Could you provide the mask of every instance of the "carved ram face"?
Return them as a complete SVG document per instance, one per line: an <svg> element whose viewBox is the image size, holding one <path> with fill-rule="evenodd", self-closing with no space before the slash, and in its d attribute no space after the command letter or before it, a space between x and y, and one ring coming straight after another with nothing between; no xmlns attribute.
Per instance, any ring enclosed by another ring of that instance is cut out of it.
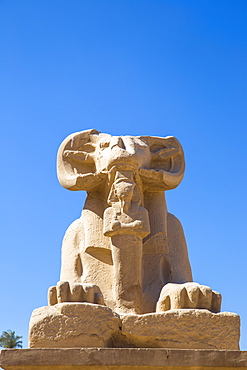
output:
<svg viewBox="0 0 247 370"><path fill-rule="evenodd" d="M58 154L58 177L62 186L70 190L90 190L95 189L100 186L113 166L125 165L133 167L134 171L138 171L143 183L144 189L151 189L154 191L174 189L181 182L184 172L184 157L182 147L176 138L169 136L170 137L130 136L113 136L101 133L93 129L76 133L69 136L64 140L59 149Z"/></svg>

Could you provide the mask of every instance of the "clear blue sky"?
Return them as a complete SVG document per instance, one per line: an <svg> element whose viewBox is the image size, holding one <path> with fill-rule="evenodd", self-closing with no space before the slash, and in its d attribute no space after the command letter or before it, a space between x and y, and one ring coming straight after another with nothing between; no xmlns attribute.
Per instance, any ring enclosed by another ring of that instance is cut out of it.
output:
<svg viewBox="0 0 247 370"><path fill-rule="evenodd" d="M61 242L66 229L73 220L79 217L85 196L83 192L71 192L62 188L57 181L55 165L57 148L68 134L90 128L116 135L175 135L184 147L187 167L184 180L178 188L167 193L168 207L181 221L184 227L195 281L212 287L223 295L223 310L239 313L242 321L242 349L247 349L247 196L246 146L247 126L247 0L103 0L0 0L0 114L2 144L1 157L1 254L0 263L1 285L0 331L11 329L22 335L27 346L28 321L33 309L46 304L47 288L59 281Z"/></svg>

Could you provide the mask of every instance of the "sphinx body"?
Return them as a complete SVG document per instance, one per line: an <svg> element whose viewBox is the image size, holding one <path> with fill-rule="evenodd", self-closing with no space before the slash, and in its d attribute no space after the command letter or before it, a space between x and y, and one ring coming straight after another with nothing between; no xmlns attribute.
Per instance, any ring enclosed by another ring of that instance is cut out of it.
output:
<svg viewBox="0 0 247 370"><path fill-rule="evenodd" d="M62 247L62 260L60 281L48 290L48 305L34 310L30 320L29 333L29 347L34 348L101 347L145 347L239 349L239 318L236 314L220 311L221 295L209 287L193 282L185 238L182 227L178 219L167 211L164 192L177 187L183 178L184 170L184 157L181 145L175 137L125 136L113 136L93 130L87 130L68 136L61 145L58 152L58 178L62 186L73 191L87 190L87 195L81 217L73 222L66 232Z"/></svg>
<svg viewBox="0 0 247 370"><path fill-rule="evenodd" d="M159 307L169 307L175 304L178 308L193 307L202 307L202 299L207 301L206 307L217 312L220 306L220 295L210 289L203 289L196 285L184 286L181 294L181 284L192 282L192 277L185 238L182 227L178 219L167 211L164 191L175 188L182 180L184 172L184 157L181 145L175 137L142 137L124 136L118 137L100 133L94 129L70 135L62 144L58 153L58 175L60 183L69 190L87 190L87 196L81 217L72 224L67 231L63 242L61 276L60 281L56 287L52 287L49 292L49 304L68 301L85 301L93 303L102 303L119 313L142 313L155 312L162 288L170 283L169 287L176 291L175 298L169 296L170 303L165 305L159 303Z"/></svg>

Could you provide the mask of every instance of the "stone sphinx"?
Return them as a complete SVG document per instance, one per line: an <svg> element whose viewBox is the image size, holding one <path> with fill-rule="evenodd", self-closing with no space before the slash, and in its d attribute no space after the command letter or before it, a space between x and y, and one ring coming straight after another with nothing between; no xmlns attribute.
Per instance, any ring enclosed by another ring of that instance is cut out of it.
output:
<svg viewBox="0 0 247 370"><path fill-rule="evenodd" d="M182 180L185 168L183 150L177 139L173 137L127 136L116 137L93 130L87 130L68 136L61 145L58 152L58 177L62 186L72 191L87 190L87 196L81 217L72 223L65 235L62 248L62 261L60 282L48 290L48 306L34 310L30 323L30 347L37 347L158 347L238 349L239 331L239 316L231 313L219 313L221 304L221 295L209 287L192 282L192 276L183 229L178 219L167 211L164 191L176 188Z"/></svg>

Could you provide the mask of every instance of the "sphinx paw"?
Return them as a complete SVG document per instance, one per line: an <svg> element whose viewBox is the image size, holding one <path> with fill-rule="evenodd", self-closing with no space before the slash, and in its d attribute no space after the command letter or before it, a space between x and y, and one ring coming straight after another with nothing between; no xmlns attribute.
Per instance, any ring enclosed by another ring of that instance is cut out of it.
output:
<svg viewBox="0 0 247 370"><path fill-rule="evenodd" d="M97 304L104 305L104 300L103 295L100 289L97 285L90 284L86 284L70 283L66 281L59 281L56 286L49 287L48 294L48 305L54 305L58 303L69 302L84 302Z"/></svg>
<svg viewBox="0 0 247 370"><path fill-rule="evenodd" d="M221 296L219 292L213 291L210 287L198 284L199 283L190 282L188 283L180 284L170 283L166 284L162 289L159 299L156 306L156 312L163 312L172 309L206 309L216 313L220 311L221 303Z"/></svg>

